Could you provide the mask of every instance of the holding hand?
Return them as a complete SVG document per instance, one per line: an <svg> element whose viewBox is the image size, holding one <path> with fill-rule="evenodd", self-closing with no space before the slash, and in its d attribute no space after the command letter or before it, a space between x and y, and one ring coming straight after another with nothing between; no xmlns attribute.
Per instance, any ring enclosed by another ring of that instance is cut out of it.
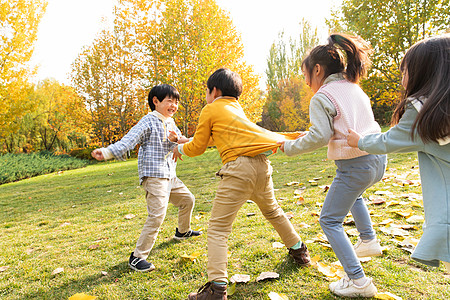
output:
<svg viewBox="0 0 450 300"><path fill-rule="evenodd" d="M347 142L349 146L356 148L358 147L358 143L360 138L361 138L361 135L354 131L355 130L349 129L349 135L347 137Z"/></svg>
<svg viewBox="0 0 450 300"><path fill-rule="evenodd" d="M277 144L280 144L280 149L283 153L284 151L284 147L285 141L279 141L281 142L277 142Z"/></svg>
<svg viewBox="0 0 450 300"><path fill-rule="evenodd" d="M178 159L183 160L182 158L182 154L178 151L178 147L179 146L173 148L173 158L176 163Z"/></svg>
<svg viewBox="0 0 450 300"><path fill-rule="evenodd" d="M97 160L102 161L100 160L105 160L105 159L101 150L100 149L96 149L91 152L91 156Z"/></svg>
<svg viewBox="0 0 450 300"><path fill-rule="evenodd" d="M168 138L170 141L176 143L174 142L178 142L179 139L177 133L175 131L169 130L169 133Z"/></svg>
<svg viewBox="0 0 450 300"><path fill-rule="evenodd" d="M184 137L186 136L181 136L178 140L178 144L182 144L186 143L190 141L189 138Z"/></svg>

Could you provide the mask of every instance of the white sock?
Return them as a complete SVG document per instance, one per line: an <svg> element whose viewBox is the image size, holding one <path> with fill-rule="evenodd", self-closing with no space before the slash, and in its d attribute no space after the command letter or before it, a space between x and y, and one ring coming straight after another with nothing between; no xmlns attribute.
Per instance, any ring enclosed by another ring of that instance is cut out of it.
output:
<svg viewBox="0 0 450 300"><path fill-rule="evenodd" d="M357 279L353 279L353 282L358 286L362 286L366 283L367 279L367 277L363 276L365 277L362 277Z"/></svg>

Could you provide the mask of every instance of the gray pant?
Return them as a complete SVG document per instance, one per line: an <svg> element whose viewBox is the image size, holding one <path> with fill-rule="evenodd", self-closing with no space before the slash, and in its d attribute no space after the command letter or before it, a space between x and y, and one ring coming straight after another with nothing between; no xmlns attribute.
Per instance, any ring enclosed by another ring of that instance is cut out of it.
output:
<svg viewBox="0 0 450 300"><path fill-rule="evenodd" d="M343 222L350 209L352 214L361 239L366 240L372 239L376 237L372 224L368 210L361 195L368 188L377 182L382 179L386 166L387 160L386 155L367 155L361 157L345 160L336 160L335 163L337 167L336 176L331 185L324 202L320 217L320 224L328 240L349 278L353 279L357 279L364 276L364 272L351 243L346 234L343 227Z"/></svg>

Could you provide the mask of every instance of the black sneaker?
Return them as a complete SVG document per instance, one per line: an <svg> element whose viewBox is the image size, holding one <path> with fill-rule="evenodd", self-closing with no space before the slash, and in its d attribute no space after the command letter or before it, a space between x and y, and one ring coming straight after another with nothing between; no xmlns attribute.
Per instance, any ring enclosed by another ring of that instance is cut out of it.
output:
<svg viewBox="0 0 450 300"><path fill-rule="evenodd" d="M176 240L183 240L192 237L198 236L202 234L202 231L198 231L190 230L184 233L180 233L178 230L178 228L176 228L176 232L173 238Z"/></svg>
<svg viewBox="0 0 450 300"><path fill-rule="evenodd" d="M140 272L147 272L151 271L155 269L155 266L151 263L141 258L138 258L134 256L134 252L132 252L129 259L129 267L134 270Z"/></svg>

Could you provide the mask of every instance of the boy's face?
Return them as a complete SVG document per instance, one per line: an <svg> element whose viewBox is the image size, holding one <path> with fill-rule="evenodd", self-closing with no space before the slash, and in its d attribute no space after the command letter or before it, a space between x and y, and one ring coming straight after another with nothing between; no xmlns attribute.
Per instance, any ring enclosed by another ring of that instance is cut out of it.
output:
<svg viewBox="0 0 450 300"><path fill-rule="evenodd" d="M160 101L155 97L153 98L153 102L155 105L155 110L162 114L163 116L167 117L171 117L174 115L178 108L178 100L176 99L171 98L170 96L166 96L162 101Z"/></svg>

